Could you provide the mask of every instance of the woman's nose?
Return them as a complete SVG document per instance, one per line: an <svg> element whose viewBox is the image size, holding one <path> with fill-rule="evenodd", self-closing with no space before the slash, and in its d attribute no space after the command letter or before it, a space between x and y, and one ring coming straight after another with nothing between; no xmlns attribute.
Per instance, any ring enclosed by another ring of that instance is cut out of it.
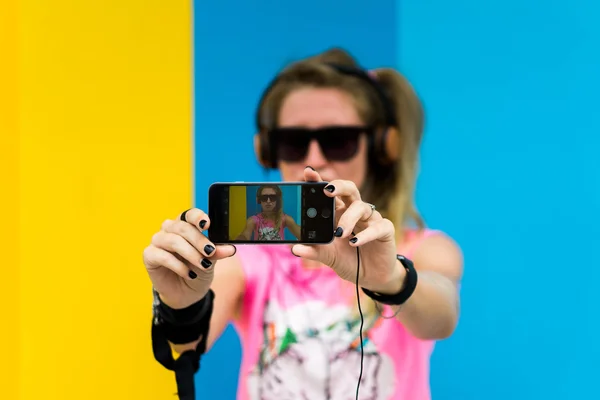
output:
<svg viewBox="0 0 600 400"><path fill-rule="evenodd" d="M317 170L325 165L328 161L324 154L323 154L322 150L317 141L313 139L309 144L305 161L305 165L309 165Z"/></svg>

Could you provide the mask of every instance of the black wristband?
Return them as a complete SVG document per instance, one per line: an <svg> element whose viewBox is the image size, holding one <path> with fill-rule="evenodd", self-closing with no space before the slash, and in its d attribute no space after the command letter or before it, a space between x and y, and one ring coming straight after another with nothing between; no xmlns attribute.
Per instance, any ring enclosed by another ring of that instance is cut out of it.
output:
<svg viewBox="0 0 600 400"><path fill-rule="evenodd" d="M199 370L201 357L206 350L207 341L213 308L214 292L210 290L204 298L184 309L173 309L162 302L157 292L154 290L153 317L151 333L152 337L152 346L155 359L168 370L174 371L177 385L177 394L180 400L195 400L194 374ZM195 349L184 351L175 361L169 342L176 344L189 343L200 339Z"/></svg>
<svg viewBox="0 0 600 400"><path fill-rule="evenodd" d="M412 261L401 255L397 255L397 258L406 270L406 275L403 289L399 292L393 295L381 294L376 293L364 288L361 288L364 293L372 299L382 304L391 305L401 305L407 301L416 289L417 283L417 274Z"/></svg>
<svg viewBox="0 0 600 400"><path fill-rule="evenodd" d="M158 294L154 289L154 325L160 325L169 342L176 344L183 344L195 341L201 336L204 325L204 320L212 309L214 297L214 292L211 290L199 301L183 309L174 309L162 302Z"/></svg>

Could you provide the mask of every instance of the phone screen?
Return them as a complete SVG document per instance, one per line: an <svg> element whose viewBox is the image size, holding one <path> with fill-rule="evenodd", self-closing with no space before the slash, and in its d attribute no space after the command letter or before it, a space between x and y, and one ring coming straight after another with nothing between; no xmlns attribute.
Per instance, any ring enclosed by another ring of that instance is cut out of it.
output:
<svg viewBox="0 0 600 400"><path fill-rule="evenodd" d="M323 244L333 241L335 198L328 197L322 192L327 182L288 182L266 183L257 182L255 183L214 183L209 189L209 215L211 222L208 232L209 239L217 244L249 244L300 243Z"/></svg>

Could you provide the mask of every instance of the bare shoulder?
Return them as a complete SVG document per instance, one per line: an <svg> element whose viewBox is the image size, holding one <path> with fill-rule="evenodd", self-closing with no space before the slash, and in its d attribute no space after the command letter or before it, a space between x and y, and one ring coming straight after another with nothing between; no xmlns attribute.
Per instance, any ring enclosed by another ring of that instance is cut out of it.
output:
<svg viewBox="0 0 600 400"><path fill-rule="evenodd" d="M442 274L455 281L459 281L463 273L463 254L460 247L451 237L444 233L440 232L429 236L420 241L413 254L413 260L415 264L415 268L419 270L428 270L435 271Z"/></svg>

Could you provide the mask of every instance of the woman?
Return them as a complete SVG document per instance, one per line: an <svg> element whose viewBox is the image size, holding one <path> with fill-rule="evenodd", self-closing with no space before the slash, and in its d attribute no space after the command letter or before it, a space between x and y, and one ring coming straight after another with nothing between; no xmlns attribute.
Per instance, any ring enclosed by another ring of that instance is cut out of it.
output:
<svg viewBox="0 0 600 400"><path fill-rule="evenodd" d="M419 145L423 128L422 106L409 83L394 69L360 70L354 59L343 50L333 49L293 64L283 70L266 91L258 106L255 148L259 160L265 167L278 168L285 181L328 181L325 194L336 199L337 238L329 245L255 246L213 246L203 233L211 224L206 212L191 208L173 220L166 220L144 253L145 265L156 290L157 319L172 330L170 341L178 353L188 355L208 349L232 320L239 334L243 350L238 399L349 399L353 398L429 400L429 359L435 340L448 338L456 327L459 311L458 285L462 275L462 252L446 234L426 229L413 203ZM183 315L193 315L211 327L207 337L201 336L200 321L194 329L185 325ZM209 320L197 310L213 305ZM360 394L353 391L361 375ZM413 261L412 265L397 254Z"/></svg>
<svg viewBox="0 0 600 400"><path fill-rule="evenodd" d="M283 196L280 187L276 185L265 185L259 187L256 194L256 198L257 204L260 204L261 212L247 219L244 230L235 239L240 240L248 241L252 239L256 241L280 241L284 239L284 231L286 226L294 236L299 240L301 236L301 228L291 217L283 212Z"/></svg>

